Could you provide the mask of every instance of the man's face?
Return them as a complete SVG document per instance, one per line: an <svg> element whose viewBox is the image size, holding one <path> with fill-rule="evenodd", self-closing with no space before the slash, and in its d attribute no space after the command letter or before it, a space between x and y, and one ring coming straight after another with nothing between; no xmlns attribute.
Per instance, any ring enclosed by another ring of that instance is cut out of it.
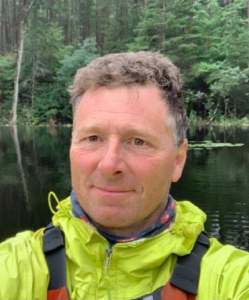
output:
<svg viewBox="0 0 249 300"><path fill-rule="evenodd" d="M134 233L150 226L163 214L167 201L167 196L172 181L176 181L180 178L186 157L187 140L177 150L174 145L172 130L166 126L168 111L166 104L162 99L158 87L151 85L127 88L123 87L111 89L101 87L94 91L88 90L83 96L75 116L72 142L70 152L72 183L73 189L80 204L91 219L98 227L112 233L117 233L125 235Z"/></svg>

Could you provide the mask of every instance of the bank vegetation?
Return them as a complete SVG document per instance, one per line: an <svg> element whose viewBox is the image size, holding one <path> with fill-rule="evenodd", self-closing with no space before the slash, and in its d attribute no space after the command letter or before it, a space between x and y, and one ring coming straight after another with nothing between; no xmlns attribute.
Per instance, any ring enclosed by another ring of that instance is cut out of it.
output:
<svg viewBox="0 0 249 300"><path fill-rule="evenodd" d="M57 124L71 124L72 116L67 89L78 68L85 65L97 57L108 53L145 50L158 51L170 57L181 70L185 84L184 92L189 121L193 123L218 124L249 123L249 0L97 0L0 0L0 124L8 124L17 122L24 125ZM16 101L16 121L14 117L14 102Z"/></svg>

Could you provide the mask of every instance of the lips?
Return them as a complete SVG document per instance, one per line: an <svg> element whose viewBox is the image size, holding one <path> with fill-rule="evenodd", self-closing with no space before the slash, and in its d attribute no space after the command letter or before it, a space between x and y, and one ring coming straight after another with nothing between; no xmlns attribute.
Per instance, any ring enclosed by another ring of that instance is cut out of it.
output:
<svg viewBox="0 0 249 300"><path fill-rule="evenodd" d="M95 186L93 187L102 192L110 193L114 193L118 194L118 193L122 194L120 193L126 193L134 191L132 190L122 189L118 188L118 189L111 187L97 187Z"/></svg>
<svg viewBox="0 0 249 300"><path fill-rule="evenodd" d="M129 197L133 195L134 190L130 190L110 187L95 187L94 185L93 190L93 196L96 196L103 201L107 201L108 205L115 203L115 206L118 200L121 201L131 198Z"/></svg>

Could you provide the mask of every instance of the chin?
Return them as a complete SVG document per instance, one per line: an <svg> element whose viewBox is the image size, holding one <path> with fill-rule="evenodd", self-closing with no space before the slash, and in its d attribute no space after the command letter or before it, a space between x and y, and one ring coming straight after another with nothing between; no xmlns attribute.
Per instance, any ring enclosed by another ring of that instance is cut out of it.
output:
<svg viewBox="0 0 249 300"><path fill-rule="evenodd" d="M114 219L102 219L102 218L94 221L94 223L101 227L110 228L120 229L125 228L130 226L131 225L127 223L127 219L125 223L120 219L116 220L116 218Z"/></svg>
<svg viewBox="0 0 249 300"><path fill-rule="evenodd" d="M92 218L93 223L99 228L105 231L108 229L118 229L122 230L124 228L130 227L133 225L129 223L131 222L126 222L128 221L127 218L122 218L117 216L117 214L114 216L110 215L103 215L100 217Z"/></svg>

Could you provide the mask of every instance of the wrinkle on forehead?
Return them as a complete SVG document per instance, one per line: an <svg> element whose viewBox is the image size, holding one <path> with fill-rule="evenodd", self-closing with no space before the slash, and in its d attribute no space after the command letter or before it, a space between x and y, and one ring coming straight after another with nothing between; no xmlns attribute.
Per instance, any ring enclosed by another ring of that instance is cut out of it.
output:
<svg viewBox="0 0 249 300"><path fill-rule="evenodd" d="M94 94L97 92L95 91L100 92L103 90L111 92L110 93L114 90L120 89L124 89L126 92L128 96L129 97L123 97L126 99L116 99L113 101L119 102L120 100L125 103L130 101L130 99L132 99L138 101L140 92L140 88L153 87L158 87L152 84L147 84L149 85L140 86L142 85L126 86L114 87L114 88L102 86L95 89L87 90L84 94L89 93L89 97L91 98L96 96ZM162 101L164 101L160 90L158 90L159 99L160 98L162 98Z"/></svg>
<svg viewBox="0 0 249 300"><path fill-rule="evenodd" d="M150 84L143 86L139 85L131 86L122 86L113 88L107 87L99 87L95 89L90 89L86 91L82 97L87 96L90 98L95 98L97 94L102 93L100 92L105 91L105 93L111 93L111 97L114 103L115 102L128 103L135 100L137 102L139 101L139 97L141 93L141 89L151 87L155 87L157 90L157 99L161 100L167 107L167 105L165 101L162 96L162 94L158 87L152 84ZM126 94L125 96L123 95L119 98L113 98L113 96L112 92L118 89L125 90ZM81 99L76 110L74 116L74 120L76 116L76 115L83 100L84 99ZM99 101L103 100L104 102L105 100L106 99L101 99L101 95ZM152 102L155 99L151 99Z"/></svg>
<svg viewBox="0 0 249 300"><path fill-rule="evenodd" d="M134 135L134 136L138 135L142 137L150 136L154 136L158 135L158 132L155 132L152 128L139 125L130 123L130 126L126 126L124 127L119 124L113 128L112 129L110 133L120 133L124 135ZM106 123L101 122L89 124L86 124L80 127L77 131L73 131L73 136L77 137L84 133L84 134L94 132L98 133L99 132L105 133L105 132L109 131L110 127L112 123L107 121ZM161 133L164 134L164 132Z"/></svg>
<svg viewBox="0 0 249 300"><path fill-rule="evenodd" d="M138 120L142 121L146 125L150 119L152 122L160 117L162 112L165 113L163 122L167 128L174 132L174 124L166 103L162 97L161 92L158 88L152 85L148 85L146 86L123 87L115 88L100 87L95 90L90 90L86 91L74 117L74 130L77 122L81 122L86 118L90 122L94 119L103 119L104 122L111 122L115 121L115 116L124 116L124 123L125 121L125 116L127 113L127 117L131 122L131 116L135 123ZM150 93L151 89L153 89L154 93ZM148 111L148 103L150 103L150 107ZM80 118L77 117L80 110ZM160 106L156 105L161 102ZM112 107L109 103L113 103ZM105 103L107 104L105 108Z"/></svg>

